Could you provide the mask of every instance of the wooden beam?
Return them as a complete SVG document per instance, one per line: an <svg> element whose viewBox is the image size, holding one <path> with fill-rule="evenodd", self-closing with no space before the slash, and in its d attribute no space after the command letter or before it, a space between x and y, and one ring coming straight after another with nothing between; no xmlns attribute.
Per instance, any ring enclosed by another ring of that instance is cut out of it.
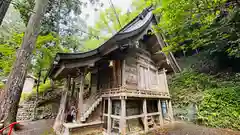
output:
<svg viewBox="0 0 240 135"><path fill-rule="evenodd" d="M118 49L118 45L115 44L114 47L112 47L101 54L104 56L108 54L117 49Z"/></svg>
<svg viewBox="0 0 240 135"><path fill-rule="evenodd" d="M127 116L126 118L127 120L132 119L140 118L144 117L144 114L139 114L141 115L137 115Z"/></svg>
<svg viewBox="0 0 240 135"><path fill-rule="evenodd" d="M120 134L122 135L126 135L126 101L123 97L123 99L121 99L121 111L120 126Z"/></svg>
<svg viewBox="0 0 240 135"><path fill-rule="evenodd" d="M110 96L108 99L108 114L107 127L107 133L110 135L111 133L111 126L112 128L111 123L111 118L112 108L112 104Z"/></svg>
<svg viewBox="0 0 240 135"><path fill-rule="evenodd" d="M111 115L111 118L117 119L121 119L121 117L117 115Z"/></svg>
<svg viewBox="0 0 240 135"><path fill-rule="evenodd" d="M159 117L159 121L161 127L163 124L163 119L162 110L161 101L162 100L158 99L158 107Z"/></svg>
<svg viewBox="0 0 240 135"><path fill-rule="evenodd" d="M173 52L169 52L169 55L166 56L171 60L170 64L173 69L174 72L180 72L181 70L181 69L176 60L173 54L171 53ZM158 33L156 34L155 35L159 43L161 49L162 48L166 46L168 46L166 42L164 42L165 37L163 36L165 35L162 35Z"/></svg>
<svg viewBox="0 0 240 135"><path fill-rule="evenodd" d="M111 113L110 117L116 119L120 119L120 116L118 115L112 115ZM103 116L108 117L108 114L104 113Z"/></svg>
<svg viewBox="0 0 240 135"><path fill-rule="evenodd" d="M54 75L53 78L56 78L64 69L65 67L66 66L62 64L61 66Z"/></svg>
<svg viewBox="0 0 240 135"><path fill-rule="evenodd" d="M81 72L80 74L79 81L80 86L79 87L78 103L78 109L77 122L81 123L81 117L84 110L82 109L84 109L83 106L83 98L84 84L84 73Z"/></svg>
<svg viewBox="0 0 240 135"><path fill-rule="evenodd" d="M161 114L158 112L154 112L152 113L147 113L147 116L152 116Z"/></svg>
<svg viewBox="0 0 240 135"><path fill-rule="evenodd" d="M144 121L143 120L144 127L144 131L147 132L148 130L147 116L147 102L145 98L143 101L143 111L144 119L143 117Z"/></svg>
<svg viewBox="0 0 240 135"><path fill-rule="evenodd" d="M141 115L137 115L127 116L125 117L126 119L127 120L140 118L144 117L144 114L139 114ZM147 113L146 116L149 116L160 115L160 112L155 112L151 113ZM106 114L105 114L106 116L108 115Z"/></svg>
<svg viewBox="0 0 240 135"><path fill-rule="evenodd" d="M66 68L72 68L79 67L83 67L88 66L93 64L97 61L101 59L102 58L98 57L90 60L85 61L81 61L68 64L65 65Z"/></svg>

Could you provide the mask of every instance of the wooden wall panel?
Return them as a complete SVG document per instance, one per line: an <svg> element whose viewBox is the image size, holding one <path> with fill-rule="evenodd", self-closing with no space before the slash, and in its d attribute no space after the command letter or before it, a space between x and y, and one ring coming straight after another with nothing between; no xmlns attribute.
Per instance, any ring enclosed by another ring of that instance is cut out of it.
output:
<svg viewBox="0 0 240 135"><path fill-rule="evenodd" d="M138 79L137 68L136 59L134 57L130 56L125 59L126 60L124 72L125 72L125 78L126 76L125 82L127 86L133 88L137 88L138 84Z"/></svg>
<svg viewBox="0 0 240 135"><path fill-rule="evenodd" d="M159 84L158 85L161 92L167 92L167 90L165 86L165 80L166 82L165 78L165 74L164 73L160 73L158 74Z"/></svg>
<svg viewBox="0 0 240 135"><path fill-rule="evenodd" d="M147 52L144 53L142 49L140 52L137 49L136 52L131 52L131 54L127 55L125 59L126 63L124 70L123 70L126 77L125 83L126 83L127 88L130 88L144 90L151 90L158 91L167 92L166 85L166 83L165 74L159 73L157 67Z"/></svg>
<svg viewBox="0 0 240 135"><path fill-rule="evenodd" d="M112 87L113 76L112 73L113 73L112 68L108 67L106 67L102 69L99 71L99 88L102 89L107 89Z"/></svg>
<svg viewBox="0 0 240 135"><path fill-rule="evenodd" d="M90 84L91 88L91 93L93 94L97 92L97 74L91 73L91 86Z"/></svg>

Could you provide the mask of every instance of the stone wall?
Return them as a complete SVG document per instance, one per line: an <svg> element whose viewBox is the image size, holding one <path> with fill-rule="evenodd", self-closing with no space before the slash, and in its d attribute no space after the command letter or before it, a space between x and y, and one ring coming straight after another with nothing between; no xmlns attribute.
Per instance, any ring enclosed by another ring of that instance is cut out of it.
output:
<svg viewBox="0 0 240 135"><path fill-rule="evenodd" d="M51 102L50 103L42 106L39 106L37 109L37 117L35 118L40 119L54 119L56 116L58 111L59 105L59 103ZM17 117L17 121L19 121L32 120L33 116L34 106L34 102L32 101L28 102L25 102L20 104L19 107Z"/></svg>
<svg viewBox="0 0 240 135"><path fill-rule="evenodd" d="M59 104L61 96L61 90L50 90L43 93L40 93L39 96L37 111L37 119L50 119L55 118L58 112ZM17 121L19 121L32 120L33 116L34 106L36 98L35 95L31 96L27 99L19 104L18 114L17 115Z"/></svg>
<svg viewBox="0 0 240 135"><path fill-rule="evenodd" d="M30 120L31 120L33 116L34 102L35 101L25 101L21 103L20 104L18 110L17 117L17 121Z"/></svg>

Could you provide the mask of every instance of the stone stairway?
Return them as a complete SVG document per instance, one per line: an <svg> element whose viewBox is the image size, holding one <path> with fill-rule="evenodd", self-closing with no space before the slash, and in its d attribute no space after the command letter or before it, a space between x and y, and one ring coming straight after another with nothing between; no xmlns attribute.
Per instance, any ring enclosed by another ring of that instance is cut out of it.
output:
<svg viewBox="0 0 240 135"><path fill-rule="evenodd" d="M31 115L33 115L34 107L34 101L27 101L29 102L24 102L19 104L19 107L17 115L17 121L20 121L31 120L33 116Z"/></svg>
<svg viewBox="0 0 240 135"><path fill-rule="evenodd" d="M81 121L83 122L87 121L86 120L97 107L101 102L102 101L102 97L98 95L96 95L94 99L93 97L91 101L88 101L89 106L87 108L85 103L84 111L85 110L83 114L81 116ZM92 100L92 104L91 102Z"/></svg>

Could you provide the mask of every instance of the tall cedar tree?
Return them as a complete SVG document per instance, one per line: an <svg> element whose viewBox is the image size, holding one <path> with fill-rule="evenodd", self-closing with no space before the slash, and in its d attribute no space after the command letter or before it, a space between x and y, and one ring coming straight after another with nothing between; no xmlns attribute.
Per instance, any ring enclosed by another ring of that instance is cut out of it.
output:
<svg viewBox="0 0 240 135"><path fill-rule="evenodd" d="M16 121L16 117L19 103L23 87L24 82L26 77L27 69L31 59L32 53L35 48L36 39L37 39L39 33L40 27L40 22L45 12L46 8L48 4L48 0L36 0L36 5L35 3L34 11L31 16L28 22L28 23L22 42L20 49L17 52L16 60L13 66L12 70L10 74L4 91L1 95L0 100L0 119L4 121L4 125L6 125Z"/></svg>
<svg viewBox="0 0 240 135"><path fill-rule="evenodd" d="M2 24L3 18L4 18L7 11L12 0L0 0L0 26Z"/></svg>

